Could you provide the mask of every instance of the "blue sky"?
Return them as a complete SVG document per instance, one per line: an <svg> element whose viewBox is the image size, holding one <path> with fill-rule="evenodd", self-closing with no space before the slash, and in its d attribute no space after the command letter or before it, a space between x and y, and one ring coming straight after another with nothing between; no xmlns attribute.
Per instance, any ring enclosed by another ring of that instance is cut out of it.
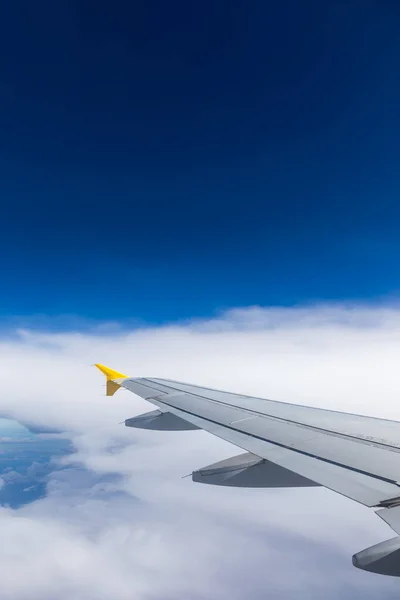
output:
<svg viewBox="0 0 400 600"><path fill-rule="evenodd" d="M232 306L301 304L318 300L354 300L371 301L397 297L399 288L398 264L399 172L400 39L398 33L400 9L395 2L294 0L275 2L205 1L135 2L43 1L39 5L23 0L3 6L0 41L0 192L2 211L0 254L2 278L0 316L73 314L90 319L136 319L154 322L209 315Z"/></svg>

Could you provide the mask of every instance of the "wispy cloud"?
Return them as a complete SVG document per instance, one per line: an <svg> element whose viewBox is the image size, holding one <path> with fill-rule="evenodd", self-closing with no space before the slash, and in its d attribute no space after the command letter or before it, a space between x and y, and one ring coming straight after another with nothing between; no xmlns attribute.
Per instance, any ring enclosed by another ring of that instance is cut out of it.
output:
<svg viewBox="0 0 400 600"><path fill-rule="evenodd" d="M238 309L208 321L98 333L73 331L52 333L29 329L0 341L1 413L42 428L67 431L76 452L62 459L63 469L50 475L47 497L17 510L1 509L0 572L3 600L27 599L172 598L237 598L250 597L308 598L359 598L397 597L398 581L360 572L351 566L352 553L391 536L391 530L371 511L323 489L291 490L236 490L197 485L181 477L199 467L236 453L237 449L203 432L170 433L129 430L117 422L149 409L148 404L123 390L111 399L104 396L102 377L88 365L99 361L132 375L162 376L260 396L393 418L400 418L398 364L400 337L400 310L395 307L381 308L324 306L294 309Z"/></svg>

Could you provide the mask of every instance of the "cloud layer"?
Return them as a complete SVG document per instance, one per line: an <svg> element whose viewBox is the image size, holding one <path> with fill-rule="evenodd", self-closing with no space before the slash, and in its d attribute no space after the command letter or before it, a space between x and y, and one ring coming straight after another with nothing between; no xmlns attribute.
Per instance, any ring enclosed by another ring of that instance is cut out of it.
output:
<svg viewBox="0 0 400 600"><path fill-rule="evenodd" d="M130 375L166 377L274 399L379 416L400 419L398 360L400 341L400 310L394 307L322 307L287 309L254 308L231 311L211 320L128 330L102 326L91 331L54 333L34 330L16 331L0 340L1 414L38 426L65 431L76 449L49 478L47 497L17 510L0 509L0 575L2 600L134 598L261 598L268 597L355 598L397 597L398 580L362 573L351 566L352 553L392 536L392 532L373 512L323 489L291 490L237 490L201 486L181 477L195 469L238 452L236 448L203 432L164 433L132 431L117 423L151 408L126 390L106 399L101 375L89 365L100 361Z"/></svg>

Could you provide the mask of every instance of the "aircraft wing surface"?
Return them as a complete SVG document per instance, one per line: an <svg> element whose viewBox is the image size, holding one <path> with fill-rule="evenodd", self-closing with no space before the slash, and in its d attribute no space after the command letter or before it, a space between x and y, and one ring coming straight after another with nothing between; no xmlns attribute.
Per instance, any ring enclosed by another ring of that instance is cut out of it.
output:
<svg viewBox="0 0 400 600"><path fill-rule="evenodd" d="M125 388L156 406L157 410L125 421L126 426L162 430L202 429L237 446L246 452L227 460L207 466L191 474L194 482L237 487L294 487L323 486L367 506L378 508L377 514L400 534L400 423L398 422L280 402L226 392L170 380L154 378L131 378L101 365L96 365L107 376L107 394L112 395L120 387ZM400 576L400 536L362 551L353 556L353 564L362 569L389 575Z"/></svg>

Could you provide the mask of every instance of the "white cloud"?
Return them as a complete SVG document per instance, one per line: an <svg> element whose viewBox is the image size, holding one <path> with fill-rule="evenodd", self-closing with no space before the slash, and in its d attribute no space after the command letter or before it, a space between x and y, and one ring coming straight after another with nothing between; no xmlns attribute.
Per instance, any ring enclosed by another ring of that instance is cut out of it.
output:
<svg viewBox="0 0 400 600"><path fill-rule="evenodd" d="M197 485L182 477L196 468L234 454L239 450L202 432L169 433L132 431L116 423L150 408L148 404L123 390L112 398L105 398L100 374L88 365L100 361L130 375L165 377L278 399L399 419L400 379L397 375L400 338L400 310L396 308L322 307L293 309L238 309L208 321L108 333L108 327L85 333L57 333L26 331L0 340L1 413L43 427L67 429L77 451L64 462L69 467L50 476L47 497L17 510L0 509L0 573L2 600L134 598L220 598L265 597L266 591L273 597L336 598L339 593L346 598L396 597L398 581L361 572L351 566L351 554L392 535L391 531L373 512L323 489L293 490L236 490Z"/></svg>

